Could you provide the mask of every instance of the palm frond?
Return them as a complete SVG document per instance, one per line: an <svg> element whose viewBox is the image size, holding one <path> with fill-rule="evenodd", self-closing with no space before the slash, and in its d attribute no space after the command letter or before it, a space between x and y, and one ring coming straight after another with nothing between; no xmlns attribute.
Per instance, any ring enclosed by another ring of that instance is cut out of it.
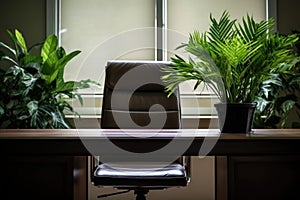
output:
<svg viewBox="0 0 300 200"><path fill-rule="evenodd" d="M212 41L222 42L225 40L232 37L234 35L235 31L234 32L233 27L234 25L236 20L230 20L229 12L228 11L224 11L221 16L219 21L218 21L210 14L211 25L208 32L208 36L211 42Z"/></svg>

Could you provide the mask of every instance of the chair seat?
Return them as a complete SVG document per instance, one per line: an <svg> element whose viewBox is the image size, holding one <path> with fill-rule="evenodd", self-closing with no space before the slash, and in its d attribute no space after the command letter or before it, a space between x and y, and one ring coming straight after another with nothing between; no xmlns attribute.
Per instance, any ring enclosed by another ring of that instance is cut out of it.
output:
<svg viewBox="0 0 300 200"><path fill-rule="evenodd" d="M153 186L158 187L181 186L187 186L188 179L184 169L182 165L174 163L174 164L165 165L159 164L144 165L140 164L118 164L120 165L114 164L113 165L107 164L103 164L99 165L95 171L94 176L94 181L95 185L115 186L140 187Z"/></svg>

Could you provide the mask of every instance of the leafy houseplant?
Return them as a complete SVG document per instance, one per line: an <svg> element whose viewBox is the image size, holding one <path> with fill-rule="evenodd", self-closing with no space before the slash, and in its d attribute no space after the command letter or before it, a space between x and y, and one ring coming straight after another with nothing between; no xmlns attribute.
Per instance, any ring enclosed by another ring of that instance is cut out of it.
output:
<svg viewBox="0 0 300 200"><path fill-rule="evenodd" d="M67 110L74 114L77 114L66 100L77 98L82 102L80 94L76 93L78 89L87 88L93 85L98 85L93 81L89 80L75 81L65 81L63 76L65 67L68 62L81 52L75 51L67 54L63 48L58 46L58 38L54 35L49 35L41 45L35 45L31 48L27 48L25 40L22 34L17 29L13 32L8 30L8 33L13 44L12 47L4 43L0 42L0 60L6 62L0 68L0 82L1 86L0 93L0 128L71 128L71 125L66 118L64 112ZM32 52L35 46L40 46L40 54L35 56Z"/></svg>
<svg viewBox="0 0 300 200"><path fill-rule="evenodd" d="M250 132L252 124L254 110L256 106L256 100L261 92L261 86L271 86L271 84L278 84L278 76L289 72L299 60L292 50L292 47L298 39L296 35L283 36L273 32L274 21L271 19L258 22L248 15L242 18L242 22L238 24L237 20L231 20L227 11L224 11L219 21L210 15L211 24L208 31L202 33L195 31L190 34L188 43L181 44L178 48L184 48L185 52L189 53L189 58L185 60L178 55L171 58L173 65L164 70L169 73L162 78L166 83L168 92L172 92L181 82L188 80L196 80L195 89L202 83L213 91L217 95L221 102L215 105L219 116L221 132ZM249 123L239 122L235 121L244 118ZM240 107L245 113L240 113ZM230 111L233 106L234 111ZM232 116L233 120L228 119Z"/></svg>
<svg viewBox="0 0 300 200"><path fill-rule="evenodd" d="M295 67L294 67L287 73L279 75L276 82L278 84L271 83L271 88L268 82L262 85L260 94L256 101L258 106L255 113L253 126L256 128L299 128L300 124L299 120L300 114L299 112L300 108L300 63L297 63ZM295 43L295 47L294 49L298 56L300 53L300 42L299 40ZM298 116L293 116L292 121L290 117L294 110ZM300 37L299 31L293 31L293 34L297 34L299 39ZM287 123L288 119L291 123Z"/></svg>
<svg viewBox="0 0 300 200"><path fill-rule="evenodd" d="M300 128L299 118L299 112L297 118L292 120L291 121L291 125L287 123L289 116L294 108L298 113L300 108L300 93L299 95L300 87L300 65L298 64L291 72L287 74L283 74L277 77L277 84L271 83L271 88L269 83L263 84L261 92L257 100L257 107L254 118L254 122L253 126L256 128ZM263 91L268 90L268 93Z"/></svg>

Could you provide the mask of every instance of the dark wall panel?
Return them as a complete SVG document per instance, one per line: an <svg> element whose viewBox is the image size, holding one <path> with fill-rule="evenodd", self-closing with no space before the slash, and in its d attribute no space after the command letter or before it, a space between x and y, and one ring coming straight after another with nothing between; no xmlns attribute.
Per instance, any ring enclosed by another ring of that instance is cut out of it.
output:
<svg viewBox="0 0 300 200"><path fill-rule="evenodd" d="M9 38L6 32L6 29L19 29L23 34L27 42L28 46L38 43L45 39L46 33L46 0L1 0L0 25L0 41L3 41L7 43L10 42Z"/></svg>

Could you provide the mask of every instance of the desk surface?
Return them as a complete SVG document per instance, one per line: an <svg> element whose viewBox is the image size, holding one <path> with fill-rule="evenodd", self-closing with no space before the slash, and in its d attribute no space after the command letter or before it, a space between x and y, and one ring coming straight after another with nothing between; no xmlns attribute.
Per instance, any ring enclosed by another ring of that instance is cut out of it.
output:
<svg viewBox="0 0 300 200"><path fill-rule="evenodd" d="M36 140L51 139L96 139L113 138L124 139L133 138L164 139L177 137L180 138L210 138L229 139L233 140L240 139L250 140L265 139L300 139L300 129L253 129L253 133L247 134L240 133L226 134L225 133L221 134L218 129L0 129L0 139L7 139L11 140L18 139L32 139Z"/></svg>
<svg viewBox="0 0 300 200"><path fill-rule="evenodd" d="M137 149L147 152L156 147L162 147L171 143L177 148L182 148L184 155L235 155L300 155L300 129L254 129L252 134L220 134L217 129L183 129L143 130L139 129L131 130L107 129L0 129L0 154L5 155L91 155L89 147L96 148L96 152L109 155L112 152L104 146L109 143L122 147L126 147L127 150L136 152ZM202 145L211 145L208 152L201 152ZM165 154L173 154L169 152Z"/></svg>

